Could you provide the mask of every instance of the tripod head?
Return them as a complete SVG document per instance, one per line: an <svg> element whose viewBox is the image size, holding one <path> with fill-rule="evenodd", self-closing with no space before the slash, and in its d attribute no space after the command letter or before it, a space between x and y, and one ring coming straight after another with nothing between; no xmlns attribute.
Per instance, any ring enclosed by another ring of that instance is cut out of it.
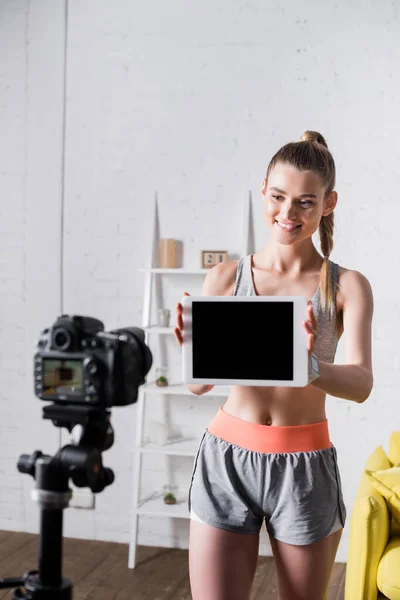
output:
<svg viewBox="0 0 400 600"><path fill-rule="evenodd" d="M66 427L72 435L72 443L61 448L54 457L45 457L39 450L30 455L21 455L18 462L18 471L32 475L40 487L45 483L40 477L41 464L50 462L52 472L57 472L59 479L70 478L77 487L88 487L95 493L100 492L114 481L114 475L111 469L104 468L102 462L102 452L110 448L114 440L114 433L110 421L111 414L109 410L96 407L76 405L58 405L54 404L43 408L43 418L52 420L55 425L61 427Z"/></svg>

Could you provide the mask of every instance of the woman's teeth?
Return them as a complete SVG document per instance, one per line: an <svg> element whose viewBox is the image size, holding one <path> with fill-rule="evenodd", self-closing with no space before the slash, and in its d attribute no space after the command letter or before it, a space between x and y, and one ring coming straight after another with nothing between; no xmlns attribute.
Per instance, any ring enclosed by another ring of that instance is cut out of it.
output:
<svg viewBox="0 0 400 600"><path fill-rule="evenodd" d="M277 221L278 225L283 229L287 231L293 231L299 227L301 226L299 225L293 226L285 225Z"/></svg>

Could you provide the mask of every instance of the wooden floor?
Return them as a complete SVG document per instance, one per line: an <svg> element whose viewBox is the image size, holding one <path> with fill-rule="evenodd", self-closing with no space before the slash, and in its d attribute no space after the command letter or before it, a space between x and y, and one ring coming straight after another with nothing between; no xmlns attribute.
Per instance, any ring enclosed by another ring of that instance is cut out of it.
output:
<svg viewBox="0 0 400 600"><path fill-rule="evenodd" d="M188 550L169 549L139 546L137 553L137 564L134 570L128 569L128 544L70 539L64 538L63 575L72 580L73 586L73 600L191 600L188 572ZM38 536L30 534L0 531L0 578L20 577L25 571L37 569L37 552ZM277 600L276 576L273 558L260 556L252 591L251 600ZM345 563L335 563L327 600L344 600ZM12 599L12 594L10 590L0 589L0 598Z"/></svg>

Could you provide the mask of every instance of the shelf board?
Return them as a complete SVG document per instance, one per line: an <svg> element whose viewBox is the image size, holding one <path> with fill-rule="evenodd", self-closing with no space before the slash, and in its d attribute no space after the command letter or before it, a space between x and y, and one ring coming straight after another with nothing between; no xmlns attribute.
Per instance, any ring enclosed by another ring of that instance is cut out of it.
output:
<svg viewBox="0 0 400 600"><path fill-rule="evenodd" d="M162 327L154 325L146 327L143 327L144 331L151 333L166 334L173 334L174 332L174 327Z"/></svg>
<svg viewBox="0 0 400 600"><path fill-rule="evenodd" d="M211 269L203 268L196 269L178 268L145 268L139 270L142 272L164 274L199 275L204 275L208 273Z"/></svg>
<svg viewBox="0 0 400 600"><path fill-rule="evenodd" d="M196 395L188 390L186 384L182 383L169 384L168 386L158 386L154 383L150 383L142 386L141 387L146 393L151 394L185 395L192 396ZM217 385L209 392L207 392L206 396L222 396L227 397L229 394L230 386L221 386Z"/></svg>
<svg viewBox="0 0 400 600"><path fill-rule="evenodd" d="M142 453L155 454L161 454L194 457L197 452L200 440L190 439L174 440L163 445L159 445L154 443L145 443L141 446L136 446L132 449Z"/></svg>
<svg viewBox="0 0 400 600"><path fill-rule="evenodd" d="M190 516L189 513L187 500L177 499L177 503L173 505L166 505L163 500L163 496L161 496L155 498L153 497L147 500L140 502L137 510L137 514L142 515L158 517L186 518L187 520Z"/></svg>

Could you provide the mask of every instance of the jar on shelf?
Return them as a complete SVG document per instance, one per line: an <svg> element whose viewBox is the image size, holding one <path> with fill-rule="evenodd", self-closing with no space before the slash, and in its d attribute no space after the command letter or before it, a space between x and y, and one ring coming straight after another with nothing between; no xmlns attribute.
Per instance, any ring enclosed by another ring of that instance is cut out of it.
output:
<svg viewBox="0 0 400 600"><path fill-rule="evenodd" d="M167 373L168 375L167 367L163 366L161 366L156 368L156 385L160 387L163 387L168 386L168 380Z"/></svg>
<svg viewBox="0 0 400 600"><path fill-rule="evenodd" d="M164 446L167 444L169 436L169 429L168 424L163 422L157 421L151 421L150 424L151 436L153 441L159 446Z"/></svg>
<svg viewBox="0 0 400 600"><path fill-rule="evenodd" d="M170 309L163 308L159 308L161 309L158 309L158 325L161 327L169 327L170 317L171 312Z"/></svg>

